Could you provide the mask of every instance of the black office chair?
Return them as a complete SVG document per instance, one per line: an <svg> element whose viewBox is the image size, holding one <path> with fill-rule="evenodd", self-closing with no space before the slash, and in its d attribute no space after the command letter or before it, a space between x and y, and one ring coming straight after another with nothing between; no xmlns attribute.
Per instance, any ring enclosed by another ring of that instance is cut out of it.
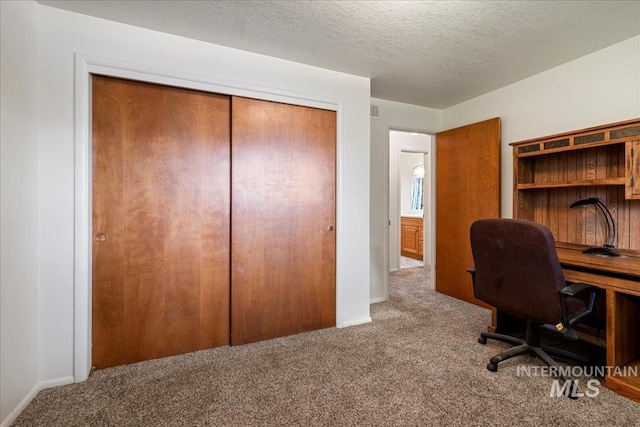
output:
<svg viewBox="0 0 640 427"><path fill-rule="evenodd" d="M570 352L540 345L540 326L545 325L561 331L568 338L577 340L573 325L592 312L596 295L595 288L581 283L567 284L558 259L553 238L549 230L543 225L529 221L508 219L483 219L473 223L470 230L471 245L475 266L468 270L472 276L475 297L506 313L527 320L526 341L502 334L482 333L478 341L485 345L488 338L508 343L515 346L491 358L486 368L495 373L500 362L519 355L528 354L539 358L548 366L560 366L550 355L584 364L589 363L586 358ZM587 303L575 296L586 291L591 292ZM569 384L573 398L577 390L575 384ZM560 377L567 382L569 378Z"/></svg>

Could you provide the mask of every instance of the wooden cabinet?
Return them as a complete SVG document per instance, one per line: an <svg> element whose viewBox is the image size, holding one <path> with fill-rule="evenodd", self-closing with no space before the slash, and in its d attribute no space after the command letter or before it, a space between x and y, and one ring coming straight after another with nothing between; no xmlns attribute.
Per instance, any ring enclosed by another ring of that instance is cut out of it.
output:
<svg viewBox="0 0 640 427"><path fill-rule="evenodd" d="M401 255L423 261L424 234L423 223L423 218L405 217L401 217Z"/></svg>
<svg viewBox="0 0 640 427"><path fill-rule="evenodd" d="M607 334L609 338L607 342L607 366L618 366L624 368L619 372L614 372L610 375L605 376L605 386L619 394L640 402L640 376L634 374L640 369L640 336L638 329L638 320L640 316L640 297L638 293L618 292L612 289L607 289ZM629 367L626 373L624 367Z"/></svg>
<svg viewBox="0 0 640 427"><path fill-rule="evenodd" d="M626 160L626 181L625 185L626 191L625 195L627 199L640 199L640 139L626 142L626 152L625 156Z"/></svg>
<svg viewBox="0 0 640 427"><path fill-rule="evenodd" d="M627 121L525 141L513 143L514 165L514 192L513 217L542 223L550 229L556 241L558 255L567 281L587 283L604 289L606 294L606 341L608 366L640 368L640 237L640 119ZM618 230L616 245L622 257L607 258L581 252L589 246L602 246L606 237L606 225L603 217L594 207L570 209L570 205L577 200L599 197L611 212ZM623 369L624 375L611 374L605 377L605 386L618 393L640 402L640 377ZM494 327L500 328L500 313L494 312Z"/></svg>
<svg viewBox="0 0 640 427"><path fill-rule="evenodd" d="M640 367L640 326L638 322L640 318L640 258L629 256L610 258L591 255L576 249L558 248L558 256L562 266L564 275L567 281L585 283L604 289L606 297L606 336L598 339L599 343L606 342L606 366L621 367L610 372L604 378L605 386L619 394L640 402L640 377L637 373Z"/></svg>

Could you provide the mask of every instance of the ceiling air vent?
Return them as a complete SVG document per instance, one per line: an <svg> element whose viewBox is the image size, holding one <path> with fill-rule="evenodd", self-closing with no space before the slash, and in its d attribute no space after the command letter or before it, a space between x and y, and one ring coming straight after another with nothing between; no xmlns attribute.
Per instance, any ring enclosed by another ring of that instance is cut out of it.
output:
<svg viewBox="0 0 640 427"><path fill-rule="evenodd" d="M370 113L371 117L379 118L378 117L378 108L380 108L376 105L371 104L370 107Z"/></svg>

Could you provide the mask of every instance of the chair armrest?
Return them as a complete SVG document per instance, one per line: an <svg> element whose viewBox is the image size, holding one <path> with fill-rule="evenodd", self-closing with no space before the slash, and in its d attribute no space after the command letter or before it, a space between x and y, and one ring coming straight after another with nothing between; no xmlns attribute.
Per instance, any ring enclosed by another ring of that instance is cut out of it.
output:
<svg viewBox="0 0 640 427"><path fill-rule="evenodd" d="M593 310L596 294L596 290L599 288L583 283L573 283L566 286L560 290L561 316L561 323L555 327L570 339L577 339L577 335L571 329L573 325L583 318L591 314ZM572 318L569 317L568 308L568 298L573 297L586 290L590 291L588 307L585 311Z"/></svg>
<svg viewBox="0 0 640 427"><path fill-rule="evenodd" d="M468 268L466 271L471 274L472 282L472 286L475 299L476 298L478 298L476 292L475 279L476 275L476 271L475 267L470 267L472 268Z"/></svg>
<svg viewBox="0 0 640 427"><path fill-rule="evenodd" d="M592 290L598 289L593 286L583 283L573 283L566 286L560 290L560 293L567 296L574 297L581 292L587 289L594 289Z"/></svg>

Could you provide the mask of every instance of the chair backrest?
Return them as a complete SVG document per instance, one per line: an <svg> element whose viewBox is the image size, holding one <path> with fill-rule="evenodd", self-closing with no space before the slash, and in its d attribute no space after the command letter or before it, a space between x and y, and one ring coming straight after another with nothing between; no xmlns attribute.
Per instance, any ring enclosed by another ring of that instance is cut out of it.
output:
<svg viewBox="0 0 640 427"><path fill-rule="evenodd" d="M474 293L477 298L505 312L534 322L557 324L561 319L559 290L566 285L563 273L558 259L553 237L548 229L543 225L529 221L508 219L483 219L473 223L470 230L470 238L475 267Z"/></svg>

